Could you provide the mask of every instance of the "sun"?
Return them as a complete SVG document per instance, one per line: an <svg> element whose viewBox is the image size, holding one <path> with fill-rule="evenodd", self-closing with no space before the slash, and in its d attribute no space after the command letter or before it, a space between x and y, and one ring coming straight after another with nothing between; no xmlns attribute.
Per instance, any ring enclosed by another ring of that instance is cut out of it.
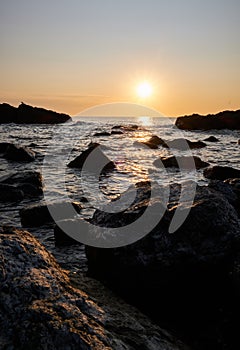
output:
<svg viewBox="0 0 240 350"><path fill-rule="evenodd" d="M137 95L141 98L146 98L151 96L152 94L152 87L150 83L146 82L144 82L140 83L137 87Z"/></svg>

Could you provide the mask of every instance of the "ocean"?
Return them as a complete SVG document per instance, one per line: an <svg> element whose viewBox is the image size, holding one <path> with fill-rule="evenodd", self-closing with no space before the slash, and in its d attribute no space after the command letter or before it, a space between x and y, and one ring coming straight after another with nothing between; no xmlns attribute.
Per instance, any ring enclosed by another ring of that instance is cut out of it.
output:
<svg viewBox="0 0 240 350"><path fill-rule="evenodd" d="M166 186L172 183L179 183L189 180L193 180L202 185L206 184L208 180L204 178L202 170L194 171L171 169L157 169L152 162L160 157L172 155L187 155L191 154L197 156L213 165L225 165L240 169L239 146L237 142L240 137L240 131L223 130L197 131L191 132L177 129L174 124L175 118L141 117L122 118L118 117L75 117L71 122L61 125L32 125L0 124L0 142L9 142L30 147L36 154L36 160L30 163L10 162L1 157L0 170L0 182L12 173L25 170L34 170L42 172L45 185L44 197L39 202L43 202L45 198L49 202L60 201L68 197L74 200L80 200L83 196L89 201L84 203L83 217L91 217L98 204L96 198L94 178L89 175L87 181L86 191L82 192L82 184L79 170L67 168L66 165L86 148L91 141L100 143L106 156L116 164L116 170L100 178L98 186L107 202L116 199L132 184L148 180L160 182ZM86 269L86 261L83 246L78 245L69 247L55 247L52 227L47 225L39 228L28 228L32 233L52 252L63 267L76 271L80 268ZM218 138L219 142L207 142L207 147L186 151L182 151L164 148L160 146L157 150L141 146L137 141L145 141L155 134L165 140L171 140L182 137L192 141L203 140L211 135ZM19 203L0 203L1 208L0 213L1 224L21 227L19 215L19 210L40 200L25 200ZM106 132L111 133L113 127L118 125L139 125L138 130L125 131L121 134L114 134L103 136L94 135L100 132Z"/></svg>

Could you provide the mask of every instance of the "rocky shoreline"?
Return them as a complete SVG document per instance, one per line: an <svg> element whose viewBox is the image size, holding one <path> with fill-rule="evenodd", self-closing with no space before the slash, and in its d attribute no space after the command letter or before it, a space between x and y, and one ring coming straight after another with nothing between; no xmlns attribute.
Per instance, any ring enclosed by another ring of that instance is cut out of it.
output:
<svg viewBox="0 0 240 350"><path fill-rule="evenodd" d="M9 174L0 180L0 201L2 205L28 201L19 212L22 227L28 231L8 226L0 227L0 348L9 349L123 349L163 350L168 349L217 350L236 349L236 343L240 346L237 317L240 310L240 170L230 166L212 165L195 156L191 159L184 153L180 156L159 157L154 165L177 170L179 166L185 170L202 169L204 177L209 181L207 185L200 185L190 182L170 184L170 194L164 215L158 224L143 238L132 244L119 248L100 248L85 246L88 271L78 271L64 270L55 259L33 235L34 229L48 224L58 248L80 244L67 235L56 225L50 213L52 209L62 212L58 220L70 221L76 220L68 209L73 207L80 219L84 202L72 200L45 204L42 200L44 185L40 172L27 170ZM163 206L161 195L164 189L156 183L141 181L128 190L136 193L136 197L126 211L112 214L96 209L89 222L100 227L122 227L130 224L142 216L149 206L159 208ZM176 139L167 141L153 134L142 146L152 149L176 149L183 152L188 148L195 149L207 147L209 142L218 144L219 139L212 137L202 140ZM32 165L38 156L28 147L20 146L4 141L0 146L1 155L6 161ZM75 158L68 163L68 167L79 171L93 150L106 166L100 176L108 176L116 168L114 162L103 154L100 143L92 143ZM190 211L182 226L170 234L169 227L177 209ZM189 192L194 184L196 191L193 202L186 200L179 201L182 191ZM121 135L138 130L136 125L113 127ZM150 200L153 188L158 195Z"/></svg>

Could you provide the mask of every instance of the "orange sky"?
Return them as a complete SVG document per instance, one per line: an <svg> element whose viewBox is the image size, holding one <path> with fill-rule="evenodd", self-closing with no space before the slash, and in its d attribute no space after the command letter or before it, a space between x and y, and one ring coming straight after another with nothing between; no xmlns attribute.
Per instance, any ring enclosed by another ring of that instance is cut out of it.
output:
<svg viewBox="0 0 240 350"><path fill-rule="evenodd" d="M0 3L0 43L1 47L0 84L1 101L17 105L22 101L27 103L52 109L74 115L88 107L104 103L119 102L140 103L158 110L165 115L172 116L195 113L215 113L224 109L240 109L240 47L239 42L240 24L239 20L240 4L239 0L181 0L164 1L160 0L117 0L60 1L10 0ZM147 81L152 85L153 95L141 100L136 91L137 85L143 81Z"/></svg>

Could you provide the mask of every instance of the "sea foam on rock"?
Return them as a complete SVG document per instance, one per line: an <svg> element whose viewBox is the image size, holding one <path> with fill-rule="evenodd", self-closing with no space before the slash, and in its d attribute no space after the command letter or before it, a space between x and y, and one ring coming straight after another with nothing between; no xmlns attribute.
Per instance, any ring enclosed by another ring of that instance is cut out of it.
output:
<svg viewBox="0 0 240 350"><path fill-rule="evenodd" d="M187 350L188 348L167 332L157 326L137 310L108 293L102 285L88 278L87 294L79 288L80 282L75 289L66 272L61 269L52 255L28 232L9 227L0 227L0 348L5 349L34 349L38 350L42 349L63 350L69 349L94 350L154 349L163 350ZM91 298L91 285L100 289L102 294L101 298Z"/></svg>

